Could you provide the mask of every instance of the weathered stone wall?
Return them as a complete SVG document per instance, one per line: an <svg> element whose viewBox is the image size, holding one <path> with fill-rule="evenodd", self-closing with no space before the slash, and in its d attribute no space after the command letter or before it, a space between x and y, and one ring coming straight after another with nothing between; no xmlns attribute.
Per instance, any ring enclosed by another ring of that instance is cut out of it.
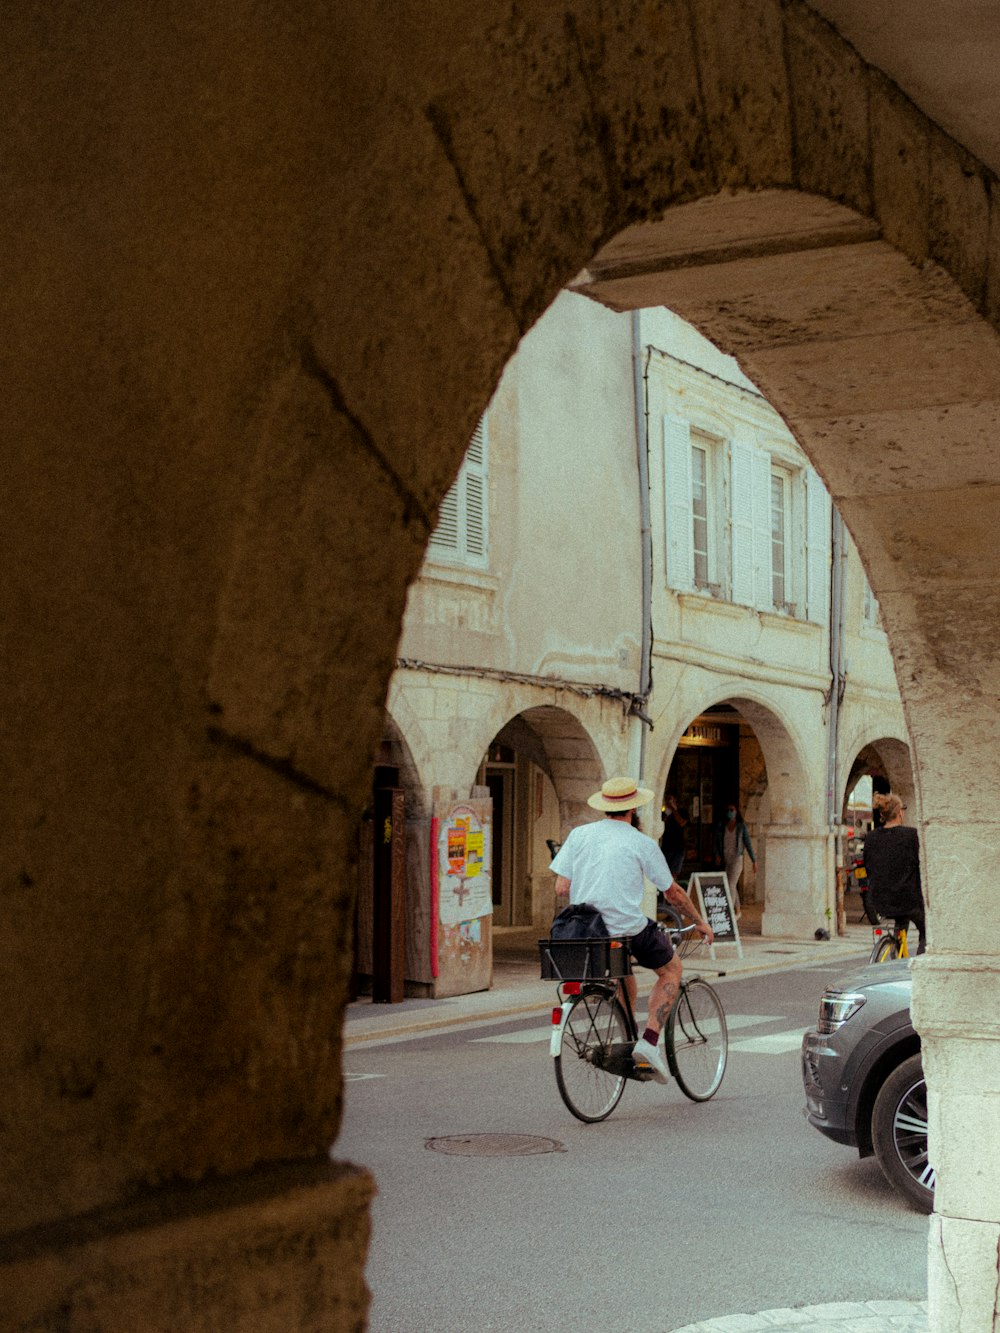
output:
<svg viewBox="0 0 1000 1333"><path fill-rule="evenodd" d="M623 226L733 186L810 192L852 208L867 224L795 268L735 254L725 309L694 289L677 306L735 353L779 407L839 498L885 612L919 768L932 911L953 921L935 968L917 974L939 1120L964 1142L979 1128L975 1110L940 1081L946 1041L957 1080L996 1035L951 1030L929 1000L947 981L953 951L994 980L1000 942L992 888L998 651L995 440L1000 368L992 325L1000 311L995 181L799 4L764 0L483 7L456 0L429 7L195 5L186 0L137 15L118 6L55 7L25 0L6 19L0 89L5 110L4 217L3 569L3 1035L0 1044L0 1191L6 1309L72 1323L97 1287L106 1293L104 1326L160 1326L167 1290L178 1286L175 1327L263 1328L264 1288L243 1300L268 1246L233 1244L200 1283L190 1242L155 1211L160 1188L186 1181L209 1212L225 1210L203 1181L258 1174L272 1161L321 1162L338 1126L340 1096L338 1017L344 997L353 840L409 580L468 435L516 342L558 292ZM356 1325L363 1246L356 1195L332 1204L341 1248L318 1286L315 1247L290 1240L301 1223L278 1211L290 1321L318 1328L341 1308ZM943 1231L968 1328L989 1326L994 1298L958 1262L1000 1235L1000 1154L978 1154L985 1217L967 1221L962 1159L949 1155ZM888 458L877 484L848 468L850 424ZM936 1329L958 1327L936 1259L930 1288ZM981 1095L1000 1096L999 1061L978 1060ZM144 1249L128 1206L146 1199L154 1246ZM131 1231L128 1294L109 1276ZM183 1253L168 1283L162 1253L177 1238ZM81 1215L102 1241L76 1245ZM47 1306L31 1306L44 1261Z"/></svg>

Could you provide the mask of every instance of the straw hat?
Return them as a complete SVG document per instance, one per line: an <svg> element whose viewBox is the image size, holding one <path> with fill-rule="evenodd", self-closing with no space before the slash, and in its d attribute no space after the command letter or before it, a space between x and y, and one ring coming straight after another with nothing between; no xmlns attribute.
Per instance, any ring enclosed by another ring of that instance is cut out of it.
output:
<svg viewBox="0 0 1000 1333"><path fill-rule="evenodd" d="M594 809L612 812L622 812L643 806L653 799L654 791L640 787L633 778L619 776L610 779L603 783L601 790L588 798L587 804Z"/></svg>

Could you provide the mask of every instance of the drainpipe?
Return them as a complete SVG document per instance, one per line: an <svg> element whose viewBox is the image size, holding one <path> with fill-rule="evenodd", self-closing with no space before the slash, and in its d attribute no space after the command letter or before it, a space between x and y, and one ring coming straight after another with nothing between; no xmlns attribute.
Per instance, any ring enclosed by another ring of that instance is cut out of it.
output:
<svg viewBox="0 0 1000 1333"><path fill-rule="evenodd" d="M638 697L630 709L638 727L638 777L641 781L645 775L646 737L647 728L652 729L652 721L646 710L652 687L652 636L651 613L652 578L652 543L650 509L648 451L648 402L645 369L642 362L642 355L639 312L634 310L631 314L631 329L635 430L638 468L642 555L642 629L640 675ZM630 751L636 748L634 731Z"/></svg>
<svg viewBox="0 0 1000 1333"><path fill-rule="evenodd" d="M839 829L841 822L837 765L840 705L846 680L846 661L844 657L846 563L847 553L844 524L839 512L834 507L832 518L830 621L829 625L831 685L828 723L827 800L828 833L827 842L827 885L836 885ZM836 894L829 919L834 929L840 929L836 919Z"/></svg>

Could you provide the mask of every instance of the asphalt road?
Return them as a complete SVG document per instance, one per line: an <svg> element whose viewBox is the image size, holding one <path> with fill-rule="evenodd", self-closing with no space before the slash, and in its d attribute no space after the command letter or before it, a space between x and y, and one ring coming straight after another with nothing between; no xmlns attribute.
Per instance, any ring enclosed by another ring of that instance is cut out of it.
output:
<svg viewBox="0 0 1000 1333"><path fill-rule="evenodd" d="M818 997L826 983L850 970L839 964L720 981L719 987L730 1023L730 1056L725 1081L712 1102L691 1104L674 1085L631 1084L609 1121L586 1126L569 1115L557 1092L548 1049L548 1013L350 1048L346 1054L346 1115L333 1155L370 1166L379 1184L367 1278L373 1293L369 1327L377 1333L484 1333L488 1330L602 1329L602 1333L666 1333L701 1319L826 1301L924 1298L928 1219L909 1210L885 1182L875 1161L823 1139L804 1119L798 1052L801 1033L814 1022ZM441 1135L531 1135L556 1140L561 1149L530 1156L455 1156L427 1149L427 1140Z"/></svg>

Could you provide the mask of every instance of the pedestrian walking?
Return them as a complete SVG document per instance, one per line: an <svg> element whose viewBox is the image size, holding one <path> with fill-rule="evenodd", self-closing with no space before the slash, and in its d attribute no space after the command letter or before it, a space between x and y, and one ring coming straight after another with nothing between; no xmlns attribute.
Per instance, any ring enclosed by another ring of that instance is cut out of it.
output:
<svg viewBox="0 0 1000 1333"><path fill-rule="evenodd" d="M925 951L925 910L922 895L919 856L919 841L916 829L904 825L903 818L906 808L897 795L877 793L873 797L873 808L881 816L881 824L869 832L865 839L863 857L869 886L868 891L875 909L882 917L893 918L897 932L906 928L910 921L917 927L919 941L916 953L921 954Z"/></svg>
<svg viewBox="0 0 1000 1333"><path fill-rule="evenodd" d="M741 914L741 905L738 890L738 884L743 868L744 850L756 866L755 855L751 840L737 803L733 800L727 807L725 817L716 823L715 829L714 846L716 864L725 867L732 904L737 919Z"/></svg>

